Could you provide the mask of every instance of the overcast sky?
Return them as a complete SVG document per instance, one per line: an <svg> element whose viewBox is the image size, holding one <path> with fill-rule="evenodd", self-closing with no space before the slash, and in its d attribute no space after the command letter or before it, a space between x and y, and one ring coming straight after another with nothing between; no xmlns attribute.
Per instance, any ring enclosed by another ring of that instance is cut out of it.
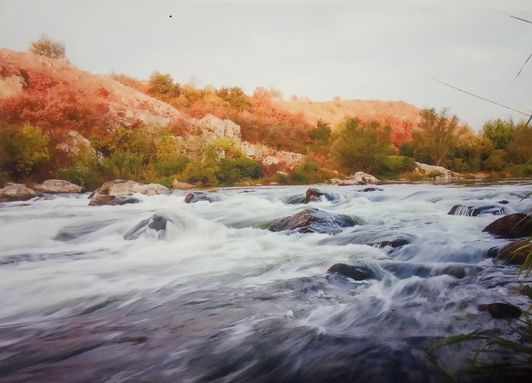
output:
<svg viewBox="0 0 532 383"><path fill-rule="evenodd" d="M250 92L257 86L270 87L280 90L286 99L294 95L325 101L330 98L401 100L423 107L448 108L477 130L485 119L498 117L520 119L520 115L460 93L433 81L433 77L526 112L532 112L532 61L515 83L515 75L532 50L532 24L512 19L510 15L532 20L532 0L526 0L423 0L176 0L0 0L0 47L24 51L31 41L44 34L65 43L68 57L73 64L84 70L106 74L113 72L146 79L153 71L169 72L177 82L195 81L196 85L239 86Z"/></svg>

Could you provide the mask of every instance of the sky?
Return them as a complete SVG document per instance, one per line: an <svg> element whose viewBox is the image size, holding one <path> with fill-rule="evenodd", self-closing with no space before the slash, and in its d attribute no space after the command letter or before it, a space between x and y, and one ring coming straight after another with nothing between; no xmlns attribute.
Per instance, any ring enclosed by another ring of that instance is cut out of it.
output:
<svg viewBox="0 0 532 383"><path fill-rule="evenodd" d="M527 113L532 113L532 60L515 82L515 75L532 51L532 24L517 20L509 16L532 20L532 0L403 0L92 0L0 0L0 48L26 50L30 42L45 34L52 39L64 42L69 60L80 69L101 74L120 73L146 80L155 70L171 74L175 81L203 86L239 86L249 93L259 86L279 90L286 99L295 95L318 101L334 98L400 100L422 107L445 108L478 130L486 119L499 118L523 119L523 115L477 99L436 82L434 78Z"/></svg>

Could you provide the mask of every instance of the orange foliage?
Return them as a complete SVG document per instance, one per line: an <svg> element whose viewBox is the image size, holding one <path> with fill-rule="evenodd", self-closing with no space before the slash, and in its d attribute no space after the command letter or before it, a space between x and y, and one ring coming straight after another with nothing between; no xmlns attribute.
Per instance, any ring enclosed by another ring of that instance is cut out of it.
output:
<svg viewBox="0 0 532 383"><path fill-rule="evenodd" d="M15 96L0 100L0 119L11 124L19 124L25 122L31 122L53 136L71 130L75 130L87 137L106 124L110 121L108 106L104 103L96 101L98 97L92 97L80 90L63 83L57 81L44 71L34 70L28 70L19 72L24 79L26 91ZM97 90L100 96L108 95L108 91L104 87Z"/></svg>

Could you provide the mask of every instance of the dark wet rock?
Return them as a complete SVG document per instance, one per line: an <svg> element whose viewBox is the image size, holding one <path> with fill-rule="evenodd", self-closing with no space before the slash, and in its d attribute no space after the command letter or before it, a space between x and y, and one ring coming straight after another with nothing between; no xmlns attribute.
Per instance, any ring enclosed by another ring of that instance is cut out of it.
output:
<svg viewBox="0 0 532 383"><path fill-rule="evenodd" d="M403 237L399 237L392 240L388 240L366 243L370 246L379 248L383 248L387 247L396 248L404 246L410 244L411 240L407 238Z"/></svg>
<svg viewBox="0 0 532 383"><path fill-rule="evenodd" d="M515 241L505 246L496 252L495 254L490 253L498 259L510 264L523 265L530 254L532 257L532 241L528 239L523 240Z"/></svg>
<svg viewBox="0 0 532 383"><path fill-rule="evenodd" d="M488 206L480 206L480 207L460 205L454 205L448 213L449 215L470 216L476 216L484 214L499 215L503 215L507 213L506 209L504 207L500 207L492 205Z"/></svg>
<svg viewBox="0 0 532 383"><path fill-rule="evenodd" d="M140 222L134 227L125 234L124 234L123 238L127 240L133 240L139 238L143 234L150 230L158 232L158 238L161 239L165 238L167 225L169 219L162 215L158 214L154 214L153 216Z"/></svg>
<svg viewBox="0 0 532 383"><path fill-rule="evenodd" d="M510 202L506 200L501 200L499 201L498 202L498 203L503 204L507 204Z"/></svg>
<svg viewBox="0 0 532 383"><path fill-rule="evenodd" d="M507 238L516 238L530 236L532 235L532 216L521 213L517 213L513 214L507 215L496 220L487 226L483 231L495 235Z"/></svg>
<svg viewBox="0 0 532 383"><path fill-rule="evenodd" d="M52 179L44 181L43 184L35 185L34 189L42 193L48 193L52 194L63 193L81 193L86 190L82 187L65 180Z"/></svg>
<svg viewBox="0 0 532 383"><path fill-rule="evenodd" d="M483 304L478 307L479 311L488 312L493 318L498 319L516 319L520 317L522 313L521 309L513 305L505 303L492 303L490 304Z"/></svg>
<svg viewBox="0 0 532 383"><path fill-rule="evenodd" d="M464 278L468 275L480 272L482 268L474 266L454 265L448 265L444 267L433 267L422 264L416 264L408 262L397 262L395 263L390 263L382 265L383 269L391 273L396 277L400 279L410 278L410 277L415 276L425 278L442 275L449 275L455 278L460 279Z"/></svg>
<svg viewBox="0 0 532 383"><path fill-rule="evenodd" d="M135 204L141 202L138 198L126 196L112 196L104 194L96 193L91 199L88 206L96 206L109 205L113 206L129 204Z"/></svg>
<svg viewBox="0 0 532 383"><path fill-rule="evenodd" d="M189 192L185 197L184 201L187 203L195 203L201 201L203 201L214 202L219 200L219 196L212 194L214 193L198 192Z"/></svg>
<svg viewBox="0 0 532 383"><path fill-rule="evenodd" d="M306 192L304 203L315 202L316 202L320 201L324 199L330 201L335 201L337 198L332 194L323 192L315 188L309 188Z"/></svg>
<svg viewBox="0 0 532 383"><path fill-rule="evenodd" d="M41 194L32 189L29 188L22 184L12 183L7 183L4 188L0 188L0 202L24 201L40 196Z"/></svg>
<svg viewBox="0 0 532 383"><path fill-rule="evenodd" d="M358 190L360 192L368 192L383 191L383 189L374 187L369 187L365 188Z"/></svg>
<svg viewBox="0 0 532 383"><path fill-rule="evenodd" d="M358 266L354 266L341 263L337 263L330 267L327 271L328 274L334 273L339 274L345 277L350 278L357 281L369 279L374 279L375 275L373 271L366 267Z"/></svg>
<svg viewBox="0 0 532 383"><path fill-rule="evenodd" d="M439 273L452 276L458 279L462 279L466 277L467 275L466 269L464 266L458 265L449 265L440 270L439 269Z"/></svg>
<svg viewBox="0 0 532 383"><path fill-rule="evenodd" d="M275 222L270 226L269 230L276 232L288 230L295 231L302 233L313 233L336 234L342 231L346 227L350 227L360 223L351 216L334 214L318 209L310 208L295 214L295 215L283 218Z"/></svg>

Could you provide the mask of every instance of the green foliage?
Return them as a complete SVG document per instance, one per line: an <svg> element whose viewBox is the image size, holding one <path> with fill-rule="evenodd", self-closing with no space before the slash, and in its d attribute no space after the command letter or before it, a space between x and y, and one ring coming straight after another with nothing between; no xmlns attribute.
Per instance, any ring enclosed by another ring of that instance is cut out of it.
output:
<svg viewBox="0 0 532 383"><path fill-rule="evenodd" d="M35 54L45 56L51 58L61 58L65 57L65 47L63 43L49 39L46 35L42 35L39 39L30 43L29 51Z"/></svg>
<svg viewBox="0 0 532 383"><path fill-rule="evenodd" d="M278 175L277 179L279 183L300 184L309 184L320 183L330 179L334 176L329 170L320 168L318 163L314 162L306 162L296 165L293 170L286 177L282 174Z"/></svg>
<svg viewBox="0 0 532 383"><path fill-rule="evenodd" d="M377 176L386 178L391 179L397 177L399 174L412 171L416 168L415 160L413 158L404 156L383 156L379 158L375 168L374 174Z"/></svg>
<svg viewBox="0 0 532 383"><path fill-rule="evenodd" d="M347 172L353 172L361 170L367 172L372 173L378 165L379 159L393 152L393 148L391 145L391 129L387 126L381 126L379 122L373 121L365 123L356 118L347 118L337 126L335 137L331 149L333 157L339 167Z"/></svg>
<svg viewBox="0 0 532 383"><path fill-rule="evenodd" d="M424 109L421 113L421 121L413 133L412 149L414 157L420 161L430 164L441 166L445 166L446 162L457 143L458 119L456 116L448 117L446 109L439 113L432 109Z"/></svg>
<svg viewBox="0 0 532 383"><path fill-rule="evenodd" d="M509 157L514 164L522 164L526 162L532 158L532 126L526 126L525 123L518 123L514 130L513 134L507 147Z"/></svg>
<svg viewBox="0 0 532 383"><path fill-rule="evenodd" d="M219 163L219 173L217 176L218 180L223 184L230 185L247 178L256 179L263 177L263 172L261 164L247 157L241 157L237 159L222 158Z"/></svg>
<svg viewBox="0 0 532 383"><path fill-rule="evenodd" d="M43 164L50 158L48 145L50 141L50 137L39 128L27 123L18 128L10 127L3 127L0 133L0 166L8 172L15 178L23 176L28 176L37 170L38 166Z"/></svg>
<svg viewBox="0 0 532 383"><path fill-rule="evenodd" d="M315 128L310 129L308 133L309 137L317 144L322 145L326 145L328 144L332 134L331 128L329 124L320 119L317 123Z"/></svg>
<svg viewBox="0 0 532 383"><path fill-rule="evenodd" d="M240 87L234 87L226 88L228 87L223 87L216 91L216 95L224 100L233 108L238 111L242 111L248 108L250 104L249 98Z"/></svg>
<svg viewBox="0 0 532 383"><path fill-rule="evenodd" d="M488 140L493 146L495 150L505 149L511 141L514 129L514 125L512 121L505 121L501 119L497 119L495 120L489 120L485 122L481 130L480 135Z"/></svg>
<svg viewBox="0 0 532 383"><path fill-rule="evenodd" d="M150 76L148 88L148 93L153 96L165 100L169 100L180 95L180 87L178 83L174 83L173 79L170 74L163 74L157 71Z"/></svg>

